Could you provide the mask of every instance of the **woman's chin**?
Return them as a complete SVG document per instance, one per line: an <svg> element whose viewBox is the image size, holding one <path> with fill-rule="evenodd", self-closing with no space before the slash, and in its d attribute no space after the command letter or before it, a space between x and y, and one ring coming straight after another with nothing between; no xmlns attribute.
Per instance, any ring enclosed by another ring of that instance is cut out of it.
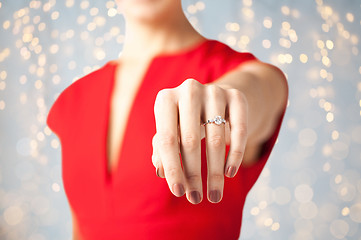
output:
<svg viewBox="0 0 361 240"><path fill-rule="evenodd" d="M171 14L177 12L177 6L173 0L136 0L130 4L124 4L122 8L123 8L123 12L127 19L131 19L136 21L145 22L158 22L163 19L167 19Z"/></svg>
<svg viewBox="0 0 361 240"><path fill-rule="evenodd" d="M149 9L145 10L140 9L136 9L138 10L133 12L132 13L127 15L127 18L132 20L133 21L141 22L146 23L153 23L161 21L163 19L161 13L160 13L156 11L149 11Z"/></svg>

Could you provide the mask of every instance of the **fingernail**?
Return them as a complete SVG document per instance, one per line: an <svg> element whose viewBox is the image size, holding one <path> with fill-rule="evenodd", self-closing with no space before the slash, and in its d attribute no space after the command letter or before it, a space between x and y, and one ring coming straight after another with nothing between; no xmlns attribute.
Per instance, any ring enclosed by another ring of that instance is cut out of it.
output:
<svg viewBox="0 0 361 240"><path fill-rule="evenodd" d="M234 177L236 170L237 169L233 166L229 166L227 171L226 176L232 178L230 177Z"/></svg>
<svg viewBox="0 0 361 240"><path fill-rule="evenodd" d="M157 166L156 170L156 174L159 178L160 177L159 172L159 168Z"/></svg>
<svg viewBox="0 0 361 240"><path fill-rule="evenodd" d="M173 193L178 197L183 196L185 192L184 188L182 184L174 184L173 187Z"/></svg>
<svg viewBox="0 0 361 240"><path fill-rule="evenodd" d="M212 190L210 193L209 197L212 202L216 203L220 201L221 196L220 191L216 190Z"/></svg>
<svg viewBox="0 0 361 240"><path fill-rule="evenodd" d="M192 191L190 194L190 199L193 204L197 204L201 201L201 197L199 192L197 191Z"/></svg>

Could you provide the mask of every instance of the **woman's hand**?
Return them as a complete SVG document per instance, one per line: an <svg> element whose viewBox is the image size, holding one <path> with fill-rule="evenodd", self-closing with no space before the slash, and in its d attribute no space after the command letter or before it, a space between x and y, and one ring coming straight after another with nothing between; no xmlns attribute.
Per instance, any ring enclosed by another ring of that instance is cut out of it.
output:
<svg viewBox="0 0 361 240"><path fill-rule="evenodd" d="M228 177L234 177L241 164L245 149L247 137L248 119L248 104L244 94L236 89L226 89L212 84L204 85L193 79L187 79L177 88L159 90L154 107L157 133L153 136L153 150L152 161L159 177L166 178L169 188L175 196L180 197L186 192L187 198L191 203L196 204L202 201L203 194L201 172L201 141L205 136L206 140L207 165L208 169L207 188L209 201L216 203L222 199L224 183L224 174ZM226 124L209 123L203 126L204 121L215 119L216 115L226 119ZM231 146L227 161L225 163L225 150L226 144ZM183 168L182 170L179 154L181 152Z"/></svg>

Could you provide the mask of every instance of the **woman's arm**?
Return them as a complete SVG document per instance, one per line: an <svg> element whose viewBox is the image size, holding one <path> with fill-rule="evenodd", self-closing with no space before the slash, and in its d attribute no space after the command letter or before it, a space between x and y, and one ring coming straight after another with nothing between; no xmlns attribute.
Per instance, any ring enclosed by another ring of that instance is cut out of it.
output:
<svg viewBox="0 0 361 240"><path fill-rule="evenodd" d="M237 89L244 95L248 105L248 115L247 142L245 154L243 161L246 165L250 165L256 161L257 154L254 150L260 148L261 144L269 138L276 126L278 117L287 102L288 94L288 88L287 81L282 71L275 66L258 61L252 61L241 65L235 70L228 73L216 81L211 83L225 89Z"/></svg>

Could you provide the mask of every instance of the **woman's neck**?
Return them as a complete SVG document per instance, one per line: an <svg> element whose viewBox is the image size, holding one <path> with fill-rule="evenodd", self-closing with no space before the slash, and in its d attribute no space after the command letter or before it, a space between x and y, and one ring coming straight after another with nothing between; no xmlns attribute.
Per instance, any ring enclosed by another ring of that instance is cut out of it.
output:
<svg viewBox="0 0 361 240"><path fill-rule="evenodd" d="M193 45L205 39L204 37L197 32L189 22L183 13L182 15L170 21L164 21L160 23L155 23L149 24L133 22L126 22L126 28L125 39L123 47L122 56L123 59L130 59L134 60L139 59L147 61L157 55L165 53L169 53L178 51Z"/></svg>

